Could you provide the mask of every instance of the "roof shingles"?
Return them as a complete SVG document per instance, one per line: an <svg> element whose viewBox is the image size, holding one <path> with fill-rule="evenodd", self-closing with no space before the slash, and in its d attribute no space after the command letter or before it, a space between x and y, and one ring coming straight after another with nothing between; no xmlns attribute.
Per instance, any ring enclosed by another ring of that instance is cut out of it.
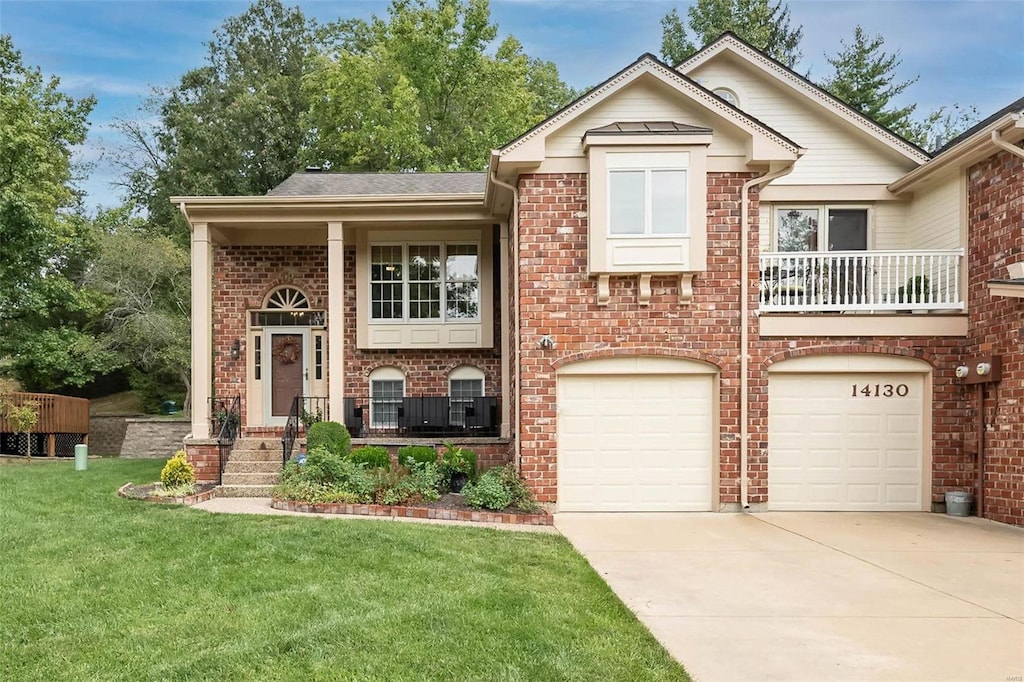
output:
<svg viewBox="0 0 1024 682"><path fill-rule="evenodd" d="M311 172L296 172L269 192L267 196L373 196L471 194L484 194L486 174L481 172L409 173L353 173Z"/></svg>

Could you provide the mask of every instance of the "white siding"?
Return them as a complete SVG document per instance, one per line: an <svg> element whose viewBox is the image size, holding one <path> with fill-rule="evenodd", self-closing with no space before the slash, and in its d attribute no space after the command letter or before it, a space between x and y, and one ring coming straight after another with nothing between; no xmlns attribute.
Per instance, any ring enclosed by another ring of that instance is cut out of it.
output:
<svg viewBox="0 0 1024 682"><path fill-rule="evenodd" d="M916 167L915 163L868 136L793 90L748 66L742 64L726 54L698 67L687 75L700 81L706 89L725 87L736 92L741 109L786 136L807 150L791 174L774 182L779 185L830 184L888 184Z"/></svg>
<svg viewBox="0 0 1024 682"><path fill-rule="evenodd" d="M960 225L962 177L958 171L953 171L947 176L936 181L926 189L916 191L907 211L908 247L923 249L951 249L961 247Z"/></svg>
<svg viewBox="0 0 1024 682"><path fill-rule="evenodd" d="M729 123L711 113L701 105L687 100L681 95L647 79L639 79L582 115L567 122L565 126L551 133L546 140L546 157L583 157L582 137L587 130L620 121L673 121L714 129L713 142L709 150L709 156L747 156L748 135Z"/></svg>
<svg viewBox="0 0 1024 682"><path fill-rule="evenodd" d="M876 250L901 250L907 248L906 204L902 202L881 202L874 204L872 210L873 222L869 236L869 248Z"/></svg>

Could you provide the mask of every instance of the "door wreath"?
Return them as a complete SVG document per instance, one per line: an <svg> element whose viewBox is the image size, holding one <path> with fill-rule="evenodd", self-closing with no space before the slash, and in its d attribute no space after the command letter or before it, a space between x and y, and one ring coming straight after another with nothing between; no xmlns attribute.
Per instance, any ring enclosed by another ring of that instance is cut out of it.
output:
<svg viewBox="0 0 1024 682"><path fill-rule="evenodd" d="M281 339L276 341L272 352L274 359L283 365L289 365L298 361L301 354L301 345L300 340L294 337Z"/></svg>

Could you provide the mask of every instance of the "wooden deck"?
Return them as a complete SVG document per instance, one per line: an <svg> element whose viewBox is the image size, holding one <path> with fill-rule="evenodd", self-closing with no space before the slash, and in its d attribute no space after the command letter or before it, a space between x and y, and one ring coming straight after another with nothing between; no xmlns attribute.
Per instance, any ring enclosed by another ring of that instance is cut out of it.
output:
<svg viewBox="0 0 1024 682"><path fill-rule="evenodd" d="M57 449L57 437L78 437L79 442L87 443L89 428L89 403L87 399L52 394L17 392L6 395L5 399L16 405L22 405L30 402L35 404L38 411L38 420L32 430L32 434L45 436L45 449L48 456L55 456ZM6 421L0 412L0 433L13 434L14 430Z"/></svg>

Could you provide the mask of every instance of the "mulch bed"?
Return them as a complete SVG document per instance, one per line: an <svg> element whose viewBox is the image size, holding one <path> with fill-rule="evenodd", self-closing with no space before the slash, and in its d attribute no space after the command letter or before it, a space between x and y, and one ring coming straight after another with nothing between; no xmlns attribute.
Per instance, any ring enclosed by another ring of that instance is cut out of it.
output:
<svg viewBox="0 0 1024 682"><path fill-rule="evenodd" d="M366 516L466 521L474 522L531 525L553 525L553 517L546 513L525 513L513 508L503 511L477 510L466 505L461 495L448 493L442 496L439 500L418 505L393 505L327 503L313 504L301 501L283 500L273 500L271 504L274 509L310 513L342 514Z"/></svg>
<svg viewBox="0 0 1024 682"><path fill-rule="evenodd" d="M157 483L145 485L138 485L130 482L118 489L118 495L125 498L134 499L157 503L189 506L212 499L216 494L215 489L216 485L211 483L201 483L196 485L196 492L190 495L177 497L162 496L153 494L155 490L161 488L161 484Z"/></svg>

